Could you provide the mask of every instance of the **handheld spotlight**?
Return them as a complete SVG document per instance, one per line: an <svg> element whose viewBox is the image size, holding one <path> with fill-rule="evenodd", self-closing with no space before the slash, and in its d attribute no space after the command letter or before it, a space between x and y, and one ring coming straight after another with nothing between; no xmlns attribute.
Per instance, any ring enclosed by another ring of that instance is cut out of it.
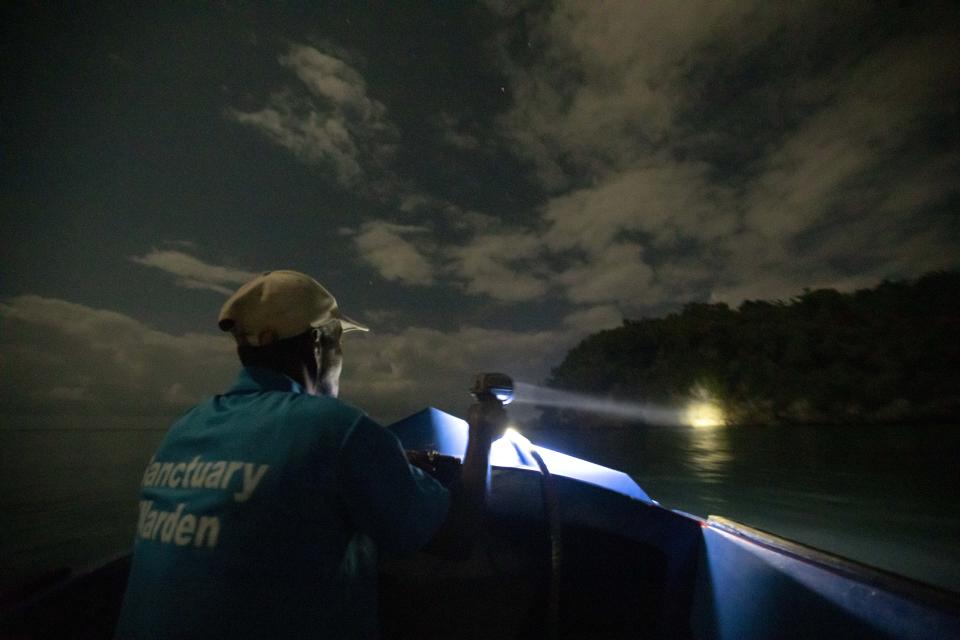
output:
<svg viewBox="0 0 960 640"><path fill-rule="evenodd" d="M508 404L514 400L514 384L511 378L505 374L501 373L478 373L475 378L474 383L470 391L475 398L479 401L494 399L504 405Z"/></svg>

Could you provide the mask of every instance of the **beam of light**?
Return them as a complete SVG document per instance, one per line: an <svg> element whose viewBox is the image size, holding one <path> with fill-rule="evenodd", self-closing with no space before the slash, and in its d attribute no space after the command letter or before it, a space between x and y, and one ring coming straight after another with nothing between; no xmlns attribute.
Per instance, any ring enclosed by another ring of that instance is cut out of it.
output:
<svg viewBox="0 0 960 640"><path fill-rule="evenodd" d="M686 423L696 428L707 428L724 426L726 422L722 409L716 404L711 402L695 401L690 404L687 408L685 414Z"/></svg>
<svg viewBox="0 0 960 640"><path fill-rule="evenodd" d="M548 407L568 408L587 412L604 414L639 420L652 424L671 425L683 425L688 424L682 411L648 403L624 402L606 398L542 387L521 382L515 382L514 391L514 404L531 404Z"/></svg>

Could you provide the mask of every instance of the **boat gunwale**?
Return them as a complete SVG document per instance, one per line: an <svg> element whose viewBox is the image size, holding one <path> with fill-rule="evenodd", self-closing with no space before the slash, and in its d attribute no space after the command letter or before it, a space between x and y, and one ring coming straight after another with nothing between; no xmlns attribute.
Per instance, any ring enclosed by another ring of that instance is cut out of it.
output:
<svg viewBox="0 0 960 640"><path fill-rule="evenodd" d="M702 526L735 536L740 539L768 550L817 567L844 578L932 607L950 614L960 616L960 594L926 582L874 566L753 527L722 516L709 515Z"/></svg>

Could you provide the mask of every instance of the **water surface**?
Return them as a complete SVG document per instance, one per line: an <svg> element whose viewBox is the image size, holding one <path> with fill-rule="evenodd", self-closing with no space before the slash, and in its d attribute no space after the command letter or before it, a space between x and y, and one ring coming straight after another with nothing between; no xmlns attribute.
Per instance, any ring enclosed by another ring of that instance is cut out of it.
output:
<svg viewBox="0 0 960 640"><path fill-rule="evenodd" d="M137 494L144 467L166 431L167 419L135 418L127 423L140 427L135 430L109 423L105 428L88 419L81 428L45 429L0 429L0 575L0 587L16 584L60 567L82 567L130 546L137 514Z"/></svg>

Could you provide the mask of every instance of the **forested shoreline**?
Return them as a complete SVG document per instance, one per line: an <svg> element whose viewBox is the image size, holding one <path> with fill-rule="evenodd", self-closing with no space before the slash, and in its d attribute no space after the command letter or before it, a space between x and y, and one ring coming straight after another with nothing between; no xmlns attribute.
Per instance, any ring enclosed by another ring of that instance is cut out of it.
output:
<svg viewBox="0 0 960 640"><path fill-rule="evenodd" d="M628 400L680 406L698 397L720 405L729 424L829 424L911 422L960 422L960 272L938 271L912 281L885 281L876 287L844 294L832 289L809 290L787 301L745 301L735 309L723 304L693 303L666 317L624 321L623 326L591 335L570 351L546 382L552 387ZM549 409L542 418L552 425L612 424L610 418L580 415L568 410Z"/></svg>

